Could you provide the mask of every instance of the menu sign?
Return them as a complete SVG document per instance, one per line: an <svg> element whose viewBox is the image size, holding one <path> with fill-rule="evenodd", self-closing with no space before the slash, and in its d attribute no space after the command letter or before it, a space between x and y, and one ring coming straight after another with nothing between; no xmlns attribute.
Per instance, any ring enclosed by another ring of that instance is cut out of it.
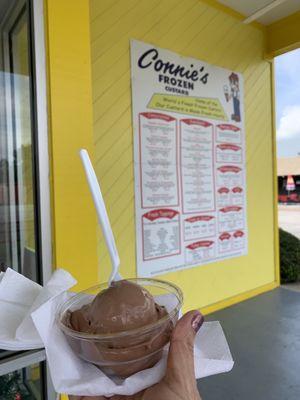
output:
<svg viewBox="0 0 300 400"><path fill-rule="evenodd" d="M135 193L137 270L138 276L146 277L186 268L194 267L228 258L241 256L247 253L246 191L244 110L243 97L243 79L241 74L217 67L194 59L182 57L174 53L152 45L132 40L131 46L132 103L134 138Z"/></svg>

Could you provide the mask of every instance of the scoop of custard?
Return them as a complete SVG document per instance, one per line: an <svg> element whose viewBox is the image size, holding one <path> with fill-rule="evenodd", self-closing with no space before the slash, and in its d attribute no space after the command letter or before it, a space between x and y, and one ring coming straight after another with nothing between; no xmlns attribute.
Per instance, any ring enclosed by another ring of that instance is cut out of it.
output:
<svg viewBox="0 0 300 400"><path fill-rule="evenodd" d="M81 339L67 336L69 343L75 352L85 360L97 365L107 374L124 378L144 369L152 367L161 358L164 346L169 342L173 327L173 321L168 319L157 324L154 323L167 315L166 308L155 303L153 296L143 287L130 281L123 280L112 283L110 287L100 292L91 303L83 306L79 309L68 313L66 324L75 331L92 334L113 334L109 338ZM136 332L135 330L146 326L150 328Z"/></svg>
<svg viewBox="0 0 300 400"><path fill-rule="evenodd" d="M82 332L97 334L117 333L143 327L156 321L166 314L165 308L156 304L153 297L148 290L137 284L126 280L121 280L112 283L110 287L99 293L89 305L85 305L80 309L73 312L70 317L70 324L73 329Z"/></svg>

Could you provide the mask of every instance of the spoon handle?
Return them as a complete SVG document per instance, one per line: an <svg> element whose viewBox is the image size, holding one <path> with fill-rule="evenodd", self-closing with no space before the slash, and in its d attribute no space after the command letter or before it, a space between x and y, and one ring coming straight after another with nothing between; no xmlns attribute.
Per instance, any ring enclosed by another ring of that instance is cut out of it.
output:
<svg viewBox="0 0 300 400"><path fill-rule="evenodd" d="M120 263L120 260L115 241L109 219L107 213L103 197L101 191L100 186L90 159L87 150L81 149L79 153L83 164L86 176L90 190L92 195L98 218L99 223L101 227L109 253L112 265L112 269L109 280L109 285L114 280L122 279L121 278L118 272Z"/></svg>

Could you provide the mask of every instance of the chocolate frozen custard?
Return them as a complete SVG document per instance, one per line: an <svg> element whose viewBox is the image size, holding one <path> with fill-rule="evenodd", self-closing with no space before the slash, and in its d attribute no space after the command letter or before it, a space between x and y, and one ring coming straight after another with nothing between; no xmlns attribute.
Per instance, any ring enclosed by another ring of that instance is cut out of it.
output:
<svg viewBox="0 0 300 400"><path fill-rule="evenodd" d="M87 334L79 341L68 338L69 342L74 350L81 353L83 358L101 366L104 371L118 376L125 377L146 368L152 367L161 357L164 345L168 343L173 327L172 321L168 320L158 323L159 320L168 314L165 308L155 303L153 296L142 286L127 280L112 282L110 287L100 292L91 303L83 306L79 309L68 313L65 322L66 326L75 331ZM93 339L93 335L99 335ZM106 361L109 366L105 367Z"/></svg>
<svg viewBox="0 0 300 400"><path fill-rule="evenodd" d="M73 329L77 331L95 334L102 334L115 333L129 330L139 328L152 323L156 321L166 314L165 308L156 304L152 295L144 288L130 281L122 280L116 282L112 282L111 286L97 295L91 304L84 306L80 309L73 312L70 317L70 324Z"/></svg>

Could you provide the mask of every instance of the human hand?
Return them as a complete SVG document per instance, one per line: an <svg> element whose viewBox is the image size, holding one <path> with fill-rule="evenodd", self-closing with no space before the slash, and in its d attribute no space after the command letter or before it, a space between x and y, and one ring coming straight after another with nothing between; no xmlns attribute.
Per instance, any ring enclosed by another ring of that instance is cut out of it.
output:
<svg viewBox="0 0 300 400"><path fill-rule="evenodd" d="M132 396L126 396L116 395L108 399L112 400L201 400L196 383L194 368L194 340L196 333L200 328L204 320L202 314L197 311L190 311L183 316L177 323L175 327L171 338L167 364L166 374L160 382ZM109 398L102 396L94 396L90 397L82 396L69 396L69 400L104 400Z"/></svg>

